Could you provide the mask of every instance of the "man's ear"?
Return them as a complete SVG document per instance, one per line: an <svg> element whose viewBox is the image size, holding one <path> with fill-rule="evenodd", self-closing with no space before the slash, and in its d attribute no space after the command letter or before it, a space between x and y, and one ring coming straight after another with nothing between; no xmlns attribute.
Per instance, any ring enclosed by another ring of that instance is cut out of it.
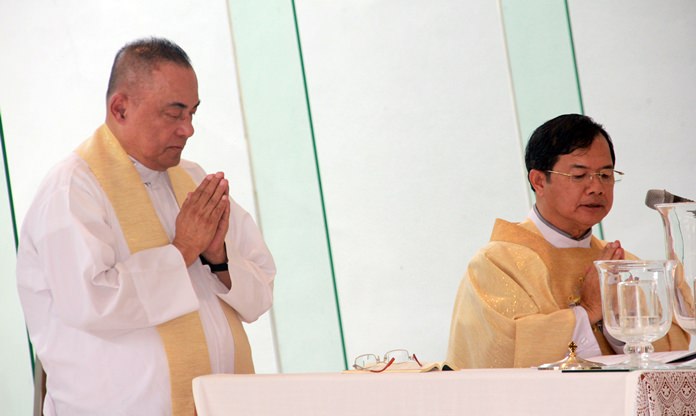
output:
<svg viewBox="0 0 696 416"><path fill-rule="evenodd" d="M126 119L127 115L127 111L126 110L127 106L128 98L125 94L116 92L109 99L108 106L108 110L110 115L112 119L119 123L123 123Z"/></svg>
<svg viewBox="0 0 696 416"><path fill-rule="evenodd" d="M545 187L547 183L547 176L545 172L535 169L531 169L528 175L529 181L534 189L537 195L542 195Z"/></svg>

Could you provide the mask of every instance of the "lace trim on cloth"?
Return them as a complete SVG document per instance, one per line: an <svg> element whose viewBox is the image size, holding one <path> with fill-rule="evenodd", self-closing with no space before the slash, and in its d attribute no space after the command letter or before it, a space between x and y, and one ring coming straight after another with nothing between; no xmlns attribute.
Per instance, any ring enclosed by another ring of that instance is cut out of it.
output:
<svg viewBox="0 0 696 416"><path fill-rule="evenodd" d="M638 387L636 407L636 416L651 416L655 415L666 416L696 416L696 378L693 371L657 371L641 374L638 383Z"/></svg>

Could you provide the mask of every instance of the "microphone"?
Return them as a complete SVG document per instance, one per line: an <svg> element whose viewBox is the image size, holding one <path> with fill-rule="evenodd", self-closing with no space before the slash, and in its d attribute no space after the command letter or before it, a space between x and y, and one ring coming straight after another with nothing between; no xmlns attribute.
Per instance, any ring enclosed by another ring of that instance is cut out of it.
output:
<svg viewBox="0 0 696 416"><path fill-rule="evenodd" d="M665 190L652 189L647 192L646 196L645 203L649 208L654 209L656 204L669 203L692 202L695 201L675 195L670 193Z"/></svg>

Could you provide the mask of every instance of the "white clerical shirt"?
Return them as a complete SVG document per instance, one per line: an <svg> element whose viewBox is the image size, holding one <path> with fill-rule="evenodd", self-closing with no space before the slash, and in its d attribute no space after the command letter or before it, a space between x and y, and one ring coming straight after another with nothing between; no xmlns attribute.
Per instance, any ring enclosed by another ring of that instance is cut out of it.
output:
<svg viewBox="0 0 696 416"><path fill-rule="evenodd" d="M212 372L234 372L232 337L219 305L218 297L236 309L243 321L252 322L271 307L275 265L258 229L250 215L232 200L229 231L226 239L232 284L230 291L199 260L187 268L179 251L172 244L144 250L131 255L112 206L84 161L74 154L51 170L41 186L24 220L18 253L17 272L19 292L29 333L47 374L47 396L45 400L45 415L167 415L170 411L170 385L167 359L156 325L198 309L207 341ZM168 236L173 239L175 219L179 210L166 174L150 170L135 163ZM198 184L205 176L204 170L192 162L182 161L181 165Z"/></svg>

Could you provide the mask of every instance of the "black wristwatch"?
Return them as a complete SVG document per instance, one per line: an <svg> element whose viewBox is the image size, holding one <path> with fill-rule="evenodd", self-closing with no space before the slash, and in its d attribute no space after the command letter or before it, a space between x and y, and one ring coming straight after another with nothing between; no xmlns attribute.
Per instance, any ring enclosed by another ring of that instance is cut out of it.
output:
<svg viewBox="0 0 696 416"><path fill-rule="evenodd" d="M228 260L226 252L226 245L225 248L225 260L223 263L215 264L210 263L203 255L200 255L199 257L203 265L208 265L211 271L213 272L217 272L228 271L229 269L228 264Z"/></svg>

